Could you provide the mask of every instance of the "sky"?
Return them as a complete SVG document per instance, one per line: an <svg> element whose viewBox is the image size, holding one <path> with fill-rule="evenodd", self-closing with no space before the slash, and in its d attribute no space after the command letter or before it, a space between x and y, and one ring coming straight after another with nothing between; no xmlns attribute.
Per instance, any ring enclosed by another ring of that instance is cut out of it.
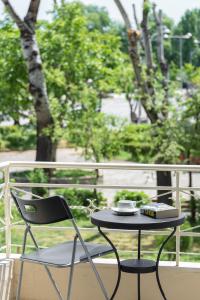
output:
<svg viewBox="0 0 200 300"><path fill-rule="evenodd" d="M181 17L187 9L200 8L200 0L153 0L157 4L158 8L162 9L168 16L175 20L176 24L180 19ZM121 21L121 17L115 5L114 0L82 0L83 3L88 4L93 4L106 7L108 10L110 15L114 20ZM10 0L10 1L16 9L20 16L24 16L25 13L30 0ZM134 2L137 8L138 16L141 14L142 0L122 0L122 2L126 8L132 18L132 3ZM53 0L41 0L41 4L39 17L40 19L48 17L46 12L52 9ZM3 11L3 4L0 0L0 15Z"/></svg>

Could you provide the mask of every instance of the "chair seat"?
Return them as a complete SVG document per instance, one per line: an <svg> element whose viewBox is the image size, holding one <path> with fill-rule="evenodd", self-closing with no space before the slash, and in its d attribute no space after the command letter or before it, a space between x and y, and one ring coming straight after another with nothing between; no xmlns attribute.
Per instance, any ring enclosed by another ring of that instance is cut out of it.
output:
<svg viewBox="0 0 200 300"><path fill-rule="evenodd" d="M66 242L55 246L44 249L40 249L33 252L29 254L25 254L21 256L21 260L26 260L30 261L34 263L38 263L55 266L58 267L66 267L71 265L72 254L73 248L73 241L69 241L71 242ZM89 243L85 243L86 246L92 258L99 257L109 253L113 252L113 250L111 246L100 244ZM82 246L80 242L78 240L77 243L76 248L75 263L83 262L87 262L89 260L88 259Z"/></svg>

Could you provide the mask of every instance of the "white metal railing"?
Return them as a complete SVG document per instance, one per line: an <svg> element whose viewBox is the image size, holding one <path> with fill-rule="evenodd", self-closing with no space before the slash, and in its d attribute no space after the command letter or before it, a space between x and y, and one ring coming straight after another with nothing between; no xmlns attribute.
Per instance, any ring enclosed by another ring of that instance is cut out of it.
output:
<svg viewBox="0 0 200 300"><path fill-rule="evenodd" d="M11 237L11 228L14 226L21 226L17 224L12 224L11 219L11 209L10 188L20 189L25 188L41 187L52 188L67 188L71 187L78 188L114 189L147 190L152 190L156 191L159 190L168 191L167 193L173 192L175 195L175 200L176 206L181 213L181 205L180 196L182 192L188 194L191 190L196 191L200 191L200 186L190 187L180 185L180 174L183 172L195 172L200 173L200 166L196 165L165 165L124 163L77 163L55 162L56 163L48 162L28 162L20 161L16 162L10 161L4 163L0 163L0 170L3 174L3 183L0 184L0 196L3 196L5 207L5 220L0 220L2 224L0 231L4 230L6 243L5 248L7 257L9 257L11 253L12 240ZM26 183L20 182L14 183L10 181L10 174L12 170L19 168L27 169L34 168L45 169L43 168L64 169L87 169L112 170L153 171L170 171L175 173L175 184L172 186L146 186L126 185L86 184L73 184L39 183ZM187 237L200 237L200 233L196 232L192 232L192 228L181 231L179 227L176 233L176 264L178 267L180 260L180 240L182 236ZM167 234L167 231L151 231L145 232L144 230L144 234L148 234L163 235ZM88 228L84 230L97 230L93 228ZM63 228L57 227L55 228L58 229L63 230ZM115 230L107 230L111 232ZM47 229L52 230L52 227ZM155 195L152 199L157 197Z"/></svg>

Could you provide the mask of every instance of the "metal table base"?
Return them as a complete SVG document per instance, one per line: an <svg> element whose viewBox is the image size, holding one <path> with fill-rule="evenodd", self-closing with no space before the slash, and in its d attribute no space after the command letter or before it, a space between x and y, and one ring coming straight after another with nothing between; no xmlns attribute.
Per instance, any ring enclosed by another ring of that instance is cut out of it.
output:
<svg viewBox="0 0 200 300"><path fill-rule="evenodd" d="M156 261L151 260L141 259L141 230L138 230L138 242L137 255L137 259L131 259L120 261L120 259L116 248L109 238L107 236L101 229L102 228L98 227L98 230L101 235L106 239L113 249L117 260L118 266L118 273L117 282L110 300L113 300L118 290L120 284L121 276L121 272L132 273L137 274L137 290L138 300L141 300L141 274L156 272L156 278L159 289L163 299L168 300L167 299L163 290L160 279L159 274L159 263L162 252L164 248L167 243L174 235L176 231L176 227L175 226L171 234L165 239L160 248L157 257Z"/></svg>

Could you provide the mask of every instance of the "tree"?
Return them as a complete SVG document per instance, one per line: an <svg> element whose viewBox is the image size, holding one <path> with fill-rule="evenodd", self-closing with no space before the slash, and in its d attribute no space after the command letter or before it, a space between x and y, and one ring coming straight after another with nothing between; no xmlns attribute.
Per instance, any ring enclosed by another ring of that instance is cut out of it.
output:
<svg viewBox="0 0 200 300"><path fill-rule="evenodd" d="M183 16L182 16L181 20L175 28L174 33L174 35L184 35L188 33L192 33L192 38L188 40L184 40L183 45L183 62L186 63L192 63L196 66L200 66L200 52L199 48L200 36L200 9L194 9L190 10L187 10ZM179 53L177 44L178 40L174 40L172 44L173 58L175 63L178 61ZM197 40L197 44L196 45L195 40Z"/></svg>
<svg viewBox="0 0 200 300"><path fill-rule="evenodd" d="M88 29L92 31L97 30L100 32L107 32L112 29L110 28L114 25L113 24L108 13L108 12L105 7L101 7L94 5L87 5L83 7L85 8L84 9L87 20L87 23Z"/></svg>
<svg viewBox="0 0 200 300"><path fill-rule="evenodd" d="M85 15L87 19L87 25L90 31L98 30L99 32L106 33L110 33L119 36L121 41L121 48L123 52L127 53L128 46L128 42L127 38L126 29L122 24L112 20L110 17L108 12L105 7L101 7L94 5L85 5L84 8Z"/></svg>
<svg viewBox="0 0 200 300"><path fill-rule="evenodd" d="M53 113L56 114L55 120L57 125L61 128L67 128L69 120L74 118L75 112L87 111L89 101L94 113L101 110L101 101L104 96L116 89L116 69L122 58L122 54L120 48L120 39L115 35L108 32L102 33L96 30L92 31L88 29L88 21L84 13L84 6L76 2L74 3L65 3L61 6L57 6L51 23L46 22L41 24L42 30L39 31L39 38L42 57L44 62L44 66L51 105L53 105ZM85 98L85 94L88 89L97 96L91 98L89 94Z"/></svg>
<svg viewBox="0 0 200 300"><path fill-rule="evenodd" d="M200 100L199 87L198 89L194 89L190 91L190 93L186 99L180 103L181 108L182 112L180 121L179 128L181 128L182 134L180 138L180 143L183 147L182 154L182 158L186 164L200 164L200 150L199 152L200 146L200 141L199 137L200 127ZM199 198L194 191L190 191L190 209L191 213L190 220L193 225L197 220L197 213L199 209ZM193 187L193 179L192 172L189 172L189 187Z"/></svg>
<svg viewBox="0 0 200 300"><path fill-rule="evenodd" d="M17 29L13 27L13 23L6 19L0 24L0 50L1 54L0 61L0 100L1 104L0 111L0 120L13 120L15 125L20 123L20 117L27 118L28 111L30 111L32 102L28 93L27 86L26 82L27 82L26 66L24 61L20 47L19 34Z"/></svg>
<svg viewBox="0 0 200 300"><path fill-rule="evenodd" d="M11 4L6 2L10 13L16 22L20 31L24 54L29 71L26 75L25 68L19 46L19 38L18 31L10 25L10 29L5 28L2 32L4 36L0 42L0 46L5 47L9 53L9 58L6 65L4 56L0 62L4 67L0 72L0 77L2 73L2 88L0 94L4 100L8 115L14 118L9 101L13 102L12 109L16 106L15 119L19 118L18 112L26 113L29 110L33 100L36 113L38 142L37 149L37 160L53 160L55 157L55 152L57 141L63 136L63 129L67 126L72 110L76 111L79 106L83 111L86 105L82 101L85 89L89 87L97 91L97 95L96 102L92 104L94 111L101 109L101 100L104 95L116 89L116 72L114 71L121 59L121 45L119 36L111 32L100 32L96 29L90 30L88 26L88 12L82 4L78 3L64 3L55 5L51 22L43 21L37 23L37 32L36 29L36 20L39 7L39 2L30 5L26 16L23 21L17 16ZM17 35L15 40L8 39L9 43L6 44L7 39L6 34L9 30ZM26 80L29 80L32 98L29 97L26 88ZM7 74L9 74L9 80L6 81ZM16 77L18 81L13 82ZM14 60L17 55L18 60ZM12 90L10 88L13 83ZM16 100L20 97L20 101Z"/></svg>
<svg viewBox="0 0 200 300"><path fill-rule="evenodd" d="M165 57L164 47L163 16L162 11L157 12L155 5L152 7L149 0L143 0L143 11L141 24L139 24L136 13L135 6L133 6L134 10L135 21L137 28L133 30L131 22L120 0L114 0L122 16L127 29L129 44L129 53L135 75L135 80L140 100L151 123L156 124L161 127L163 122L168 118L169 91L169 87L168 64ZM154 58L152 48L152 42L149 27L149 16L153 8L154 17L156 26L157 46L157 67L154 63ZM171 186L171 172L157 172L157 186ZM168 194L159 197L159 201L171 203L172 194ZM168 191L158 191L158 195L159 195ZM164 161L157 160L156 163L164 163ZM160 152L162 148L156 150Z"/></svg>
<svg viewBox="0 0 200 300"><path fill-rule="evenodd" d="M49 101L47 91L45 78L43 70L42 62L40 53L36 37L36 25L39 8L40 4L40 0L31 0L25 18L21 19L13 7L10 1L2 0L9 14L13 20L16 24L20 32L20 36L24 58L26 62L28 71L29 89L31 95L33 100L37 123L37 144L36 161L54 161L55 159L56 143L53 138L54 132L54 123L51 111L50 110Z"/></svg>

